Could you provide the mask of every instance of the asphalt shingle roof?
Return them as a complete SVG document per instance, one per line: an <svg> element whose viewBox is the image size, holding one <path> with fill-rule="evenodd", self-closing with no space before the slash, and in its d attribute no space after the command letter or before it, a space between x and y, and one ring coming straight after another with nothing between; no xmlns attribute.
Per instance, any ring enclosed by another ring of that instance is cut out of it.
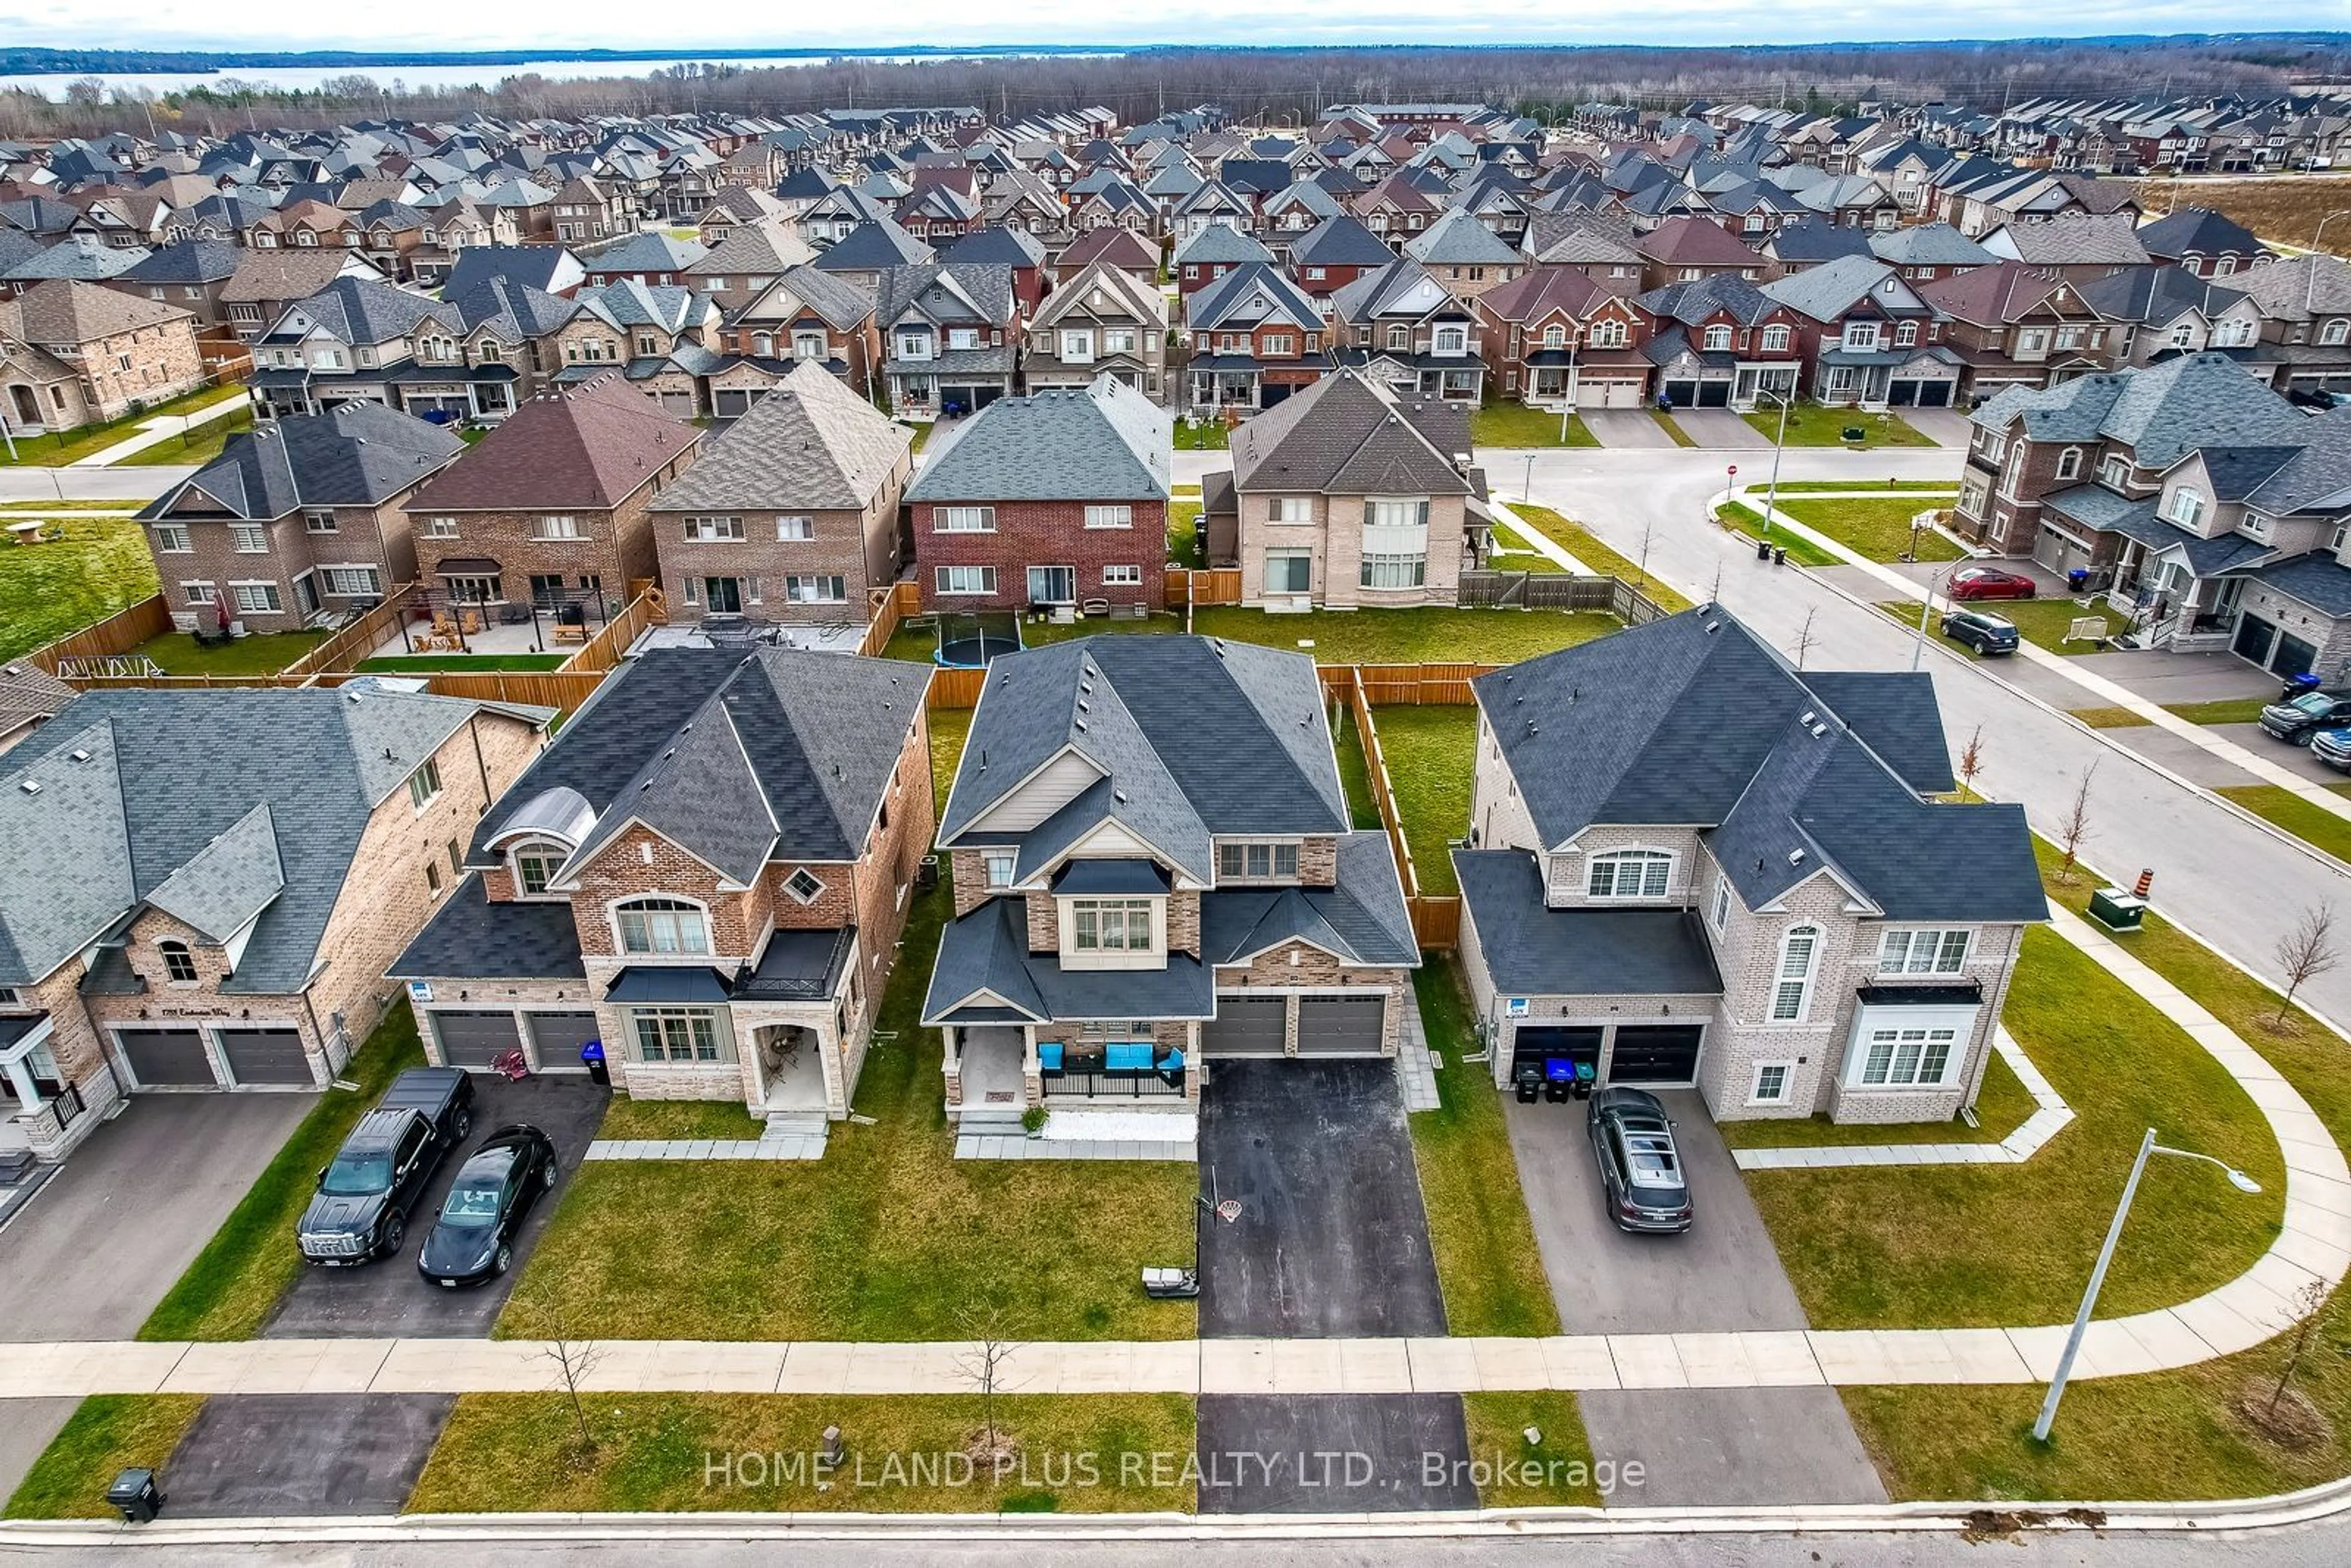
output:
<svg viewBox="0 0 2351 1568"><path fill-rule="evenodd" d="M1516 850L1454 850L1451 857L1480 954L1497 991L1514 997L1601 995L1715 995L1722 990L1719 975L1692 912L1682 909L1549 909L1536 857Z"/></svg>
<svg viewBox="0 0 2351 1568"><path fill-rule="evenodd" d="M1348 495L1468 495L1473 486L1452 459L1471 450L1467 413L1455 402L1406 402L1387 388L1352 371L1327 375L1236 430L1230 442L1236 486L1242 491L1313 491Z"/></svg>
<svg viewBox="0 0 2351 1568"><path fill-rule="evenodd" d="M413 486L465 451L465 444L449 431L379 403L354 400L339 402L324 414L283 417L232 438L221 455L139 513L141 520L155 520L184 510L196 515L225 507L227 515L254 521L282 517L303 506L372 506Z"/></svg>
<svg viewBox="0 0 2351 1568"><path fill-rule="evenodd" d="M1084 387L1044 389L1021 397L999 398L956 426L926 452L922 472L908 491L909 501L1023 501L1039 500L1165 501L1172 480L1172 425L1169 413L1124 382L1104 374Z"/></svg>

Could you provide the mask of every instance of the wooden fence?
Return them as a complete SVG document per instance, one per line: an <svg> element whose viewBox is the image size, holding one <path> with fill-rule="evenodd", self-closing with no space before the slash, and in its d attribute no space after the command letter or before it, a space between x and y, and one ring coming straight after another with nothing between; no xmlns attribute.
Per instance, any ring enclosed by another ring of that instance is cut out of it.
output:
<svg viewBox="0 0 2351 1568"><path fill-rule="evenodd" d="M987 670L976 668L941 668L935 670L928 691L927 707L943 709L971 709L977 706L985 684Z"/></svg>
<svg viewBox="0 0 2351 1568"><path fill-rule="evenodd" d="M63 662L75 659L98 658L128 653L174 629L167 601L160 592L96 623L26 654L26 661L55 675Z"/></svg>
<svg viewBox="0 0 2351 1568"><path fill-rule="evenodd" d="M427 678L427 689L435 695L475 700L546 706L569 712L584 704L606 679L607 672L563 669L545 672L469 672L434 674Z"/></svg>
<svg viewBox="0 0 2351 1568"><path fill-rule="evenodd" d="M1165 600L1170 609L1187 605L1196 607L1242 604L1241 573L1238 569L1185 569L1170 567L1165 570Z"/></svg>
<svg viewBox="0 0 2351 1568"><path fill-rule="evenodd" d="M412 581L394 590L383 601L287 666L281 674L304 678L319 674L353 670L390 637L410 608L409 598L418 587Z"/></svg>
<svg viewBox="0 0 2351 1568"><path fill-rule="evenodd" d="M1479 607L1519 607L1538 610L1605 612L1614 615L1628 626L1641 625L1668 612L1621 578L1472 570L1460 574L1457 595L1459 605Z"/></svg>
<svg viewBox="0 0 2351 1568"><path fill-rule="evenodd" d="M888 588L872 590L870 595L871 622L858 652L864 656L880 656L906 618L921 613L921 597L919 585L911 581L899 581Z"/></svg>
<svg viewBox="0 0 2351 1568"><path fill-rule="evenodd" d="M606 622L603 628L558 667L557 673L562 674L605 674L617 667L628 650L648 626L667 622L665 601L657 584L649 581L643 584L621 613Z"/></svg>

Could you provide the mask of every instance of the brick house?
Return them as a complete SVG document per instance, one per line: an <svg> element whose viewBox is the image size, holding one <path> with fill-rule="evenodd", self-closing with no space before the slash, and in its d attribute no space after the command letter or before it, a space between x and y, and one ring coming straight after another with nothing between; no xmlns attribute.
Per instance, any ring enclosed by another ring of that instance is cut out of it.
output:
<svg viewBox="0 0 2351 1568"><path fill-rule="evenodd" d="M322 414L282 418L231 438L221 455L168 490L138 514L174 621L183 630L209 629L224 618L255 631L287 630L347 615L417 580L416 553L402 501L465 450L464 443L446 430L377 404L347 402Z"/></svg>
<svg viewBox="0 0 2351 1568"><path fill-rule="evenodd" d="M1402 256L1421 264L1431 276L1465 305L1489 290L1514 280L1528 265L1524 256L1465 208L1454 207L1437 217L1427 227L1403 242Z"/></svg>
<svg viewBox="0 0 2351 1568"><path fill-rule="evenodd" d="M1893 407L1950 407L1956 401L1963 365L1957 352L1939 342L1941 325L1934 309L1889 266L1866 256L1847 256L1763 285L1762 293L1796 312L1798 339L1807 363L1806 392L1824 406Z"/></svg>
<svg viewBox="0 0 2351 1568"><path fill-rule="evenodd" d="M1975 1101L2025 928L2047 914L2022 807L1936 802L1954 783L1930 679L1920 674L1798 672L1719 607L1704 607L1497 672L1473 682L1479 715L1468 848L1453 852L1463 895L1461 961L1497 1086L1573 1062L1600 1083L1695 1087L1717 1120L1823 1115L1842 1123L1947 1121Z"/></svg>
<svg viewBox="0 0 2351 1568"><path fill-rule="evenodd" d="M2048 387L2112 366L2123 335L2085 298L2082 287L2043 270L2012 261L2002 261L1919 286L1919 297L1944 319L1947 342L1967 365L1966 395L1980 401L2010 386Z"/></svg>
<svg viewBox="0 0 2351 1568"><path fill-rule="evenodd" d="M659 572L674 621L722 613L790 623L865 624L872 617L872 594L895 581L901 566L900 503L913 471L912 430L881 414L818 362L803 361L729 427L706 441L695 465L652 504Z"/></svg>
<svg viewBox="0 0 2351 1568"><path fill-rule="evenodd" d="M1104 262L1090 267L1058 287L1029 322L1023 375L1031 390L1053 386L1081 386L1102 374L1109 374L1157 401L1161 398L1166 355L1167 300L1155 283L1144 281Z"/></svg>
<svg viewBox="0 0 2351 1568"><path fill-rule="evenodd" d="M1482 400L1486 366L1479 355L1473 304L1438 280L1427 264L1402 256L1326 297L1335 361L1409 397L1454 401L1475 406Z"/></svg>
<svg viewBox="0 0 2351 1568"><path fill-rule="evenodd" d="M1413 968L1420 962L1394 860L1381 833L1352 831L1314 664L1301 653L1192 636L1098 636L1008 654L992 664L940 826L938 847L949 858L957 916L944 932L921 1020L943 1031L946 1113L965 1129L1015 1122L1027 1106L1165 1111L1177 1130L1199 1096L1198 1061L1239 1058L1384 1057L1395 1054Z"/></svg>
<svg viewBox="0 0 2351 1568"><path fill-rule="evenodd" d="M1283 273L1270 264L1250 262L1183 300L1190 355L1186 364L1184 405L1194 418L1246 417L1271 406L1326 376L1333 364L1322 303L1304 293Z"/></svg>
<svg viewBox="0 0 2351 1568"><path fill-rule="evenodd" d="M193 313L95 284L55 278L0 305L0 351L11 423L18 430L62 429L115 418L198 388L206 379Z"/></svg>
<svg viewBox="0 0 2351 1568"><path fill-rule="evenodd" d="M1163 259L1156 244L1126 228L1107 226L1087 230L1054 256L1051 267L1055 287L1063 286L1097 261L1124 274L1147 287L1157 288Z"/></svg>
<svg viewBox="0 0 2351 1568"><path fill-rule="evenodd" d="M167 1088L325 1088L392 997L383 970L456 881L464 844L480 813L524 768L551 713L415 694L355 690L131 690L86 693L8 750L0 789L0 1146L57 1160L82 1138L122 1092Z"/></svg>
<svg viewBox="0 0 2351 1568"><path fill-rule="evenodd" d="M1131 386L1105 373L1084 386L1050 389L993 402L928 447L920 475L907 491L917 575L926 612L1141 607L1155 611L1165 606L1165 515L1173 468L1172 424L1166 412Z"/></svg>
<svg viewBox="0 0 2351 1568"><path fill-rule="evenodd" d="M884 347L883 372L893 411L903 417L923 420L978 410L1013 391L1024 325L1012 267L999 264L926 263L893 267L882 273L875 295L875 324Z"/></svg>
<svg viewBox="0 0 2351 1568"><path fill-rule="evenodd" d="M1480 354L1505 396L1539 407L1640 408L1646 402L1652 364L1643 350L1651 319L1624 295L1573 267L1546 265L1532 268L1519 279L1480 296L1474 305Z"/></svg>
<svg viewBox="0 0 2351 1568"><path fill-rule="evenodd" d="M723 336L728 352L759 362L764 367L817 361L861 395L872 393L882 356L881 338L874 322L874 300L869 292L810 267L798 267L781 274L727 317ZM713 407L718 417L731 417L741 412L730 403Z"/></svg>
<svg viewBox="0 0 2351 1568"><path fill-rule="evenodd" d="M655 577L657 559L649 508L659 493L694 461L703 433L671 416L616 373L530 401L402 504L411 520L421 582L448 603L489 606L532 603L571 621L597 620L627 597L632 584Z"/></svg>
<svg viewBox="0 0 2351 1568"><path fill-rule="evenodd" d="M390 970L407 988L430 1061L483 1070L504 1051L521 1050L538 1071L579 1071L581 1043L601 1040L616 1089L635 1098L737 1102L761 1119L847 1117L917 872L934 830L933 777L925 701L930 672L917 665L779 648L753 651L662 649L633 658L572 716L559 738L469 831L463 883Z"/></svg>
<svg viewBox="0 0 2351 1568"><path fill-rule="evenodd" d="M379 282L386 281L384 274L362 255L353 251L243 251L234 274L220 286L218 299L231 329L248 344L257 340L293 306L323 291L340 277Z"/></svg>
<svg viewBox="0 0 2351 1568"><path fill-rule="evenodd" d="M1343 370L1232 434L1232 470L1204 476L1204 518L1211 564L1239 566L1244 603L1347 608L1456 603L1460 571L1482 554L1478 538L1486 526L1484 474L1471 466L1468 412L1458 403L1406 400L1384 385Z"/></svg>
<svg viewBox="0 0 2351 1568"><path fill-rule="evenodd" d="M1385 268L1396 259L1395 253L1353 216L1343 213L1329 217L1311 230L1285 240L1282 247L1290 274L1306 294L1322 298L1357 280L1366 273Z"/></svg>
<svg viewBox="0 0 2351 1568"><path fill-rule="evenodd" d="M1769 396L1793 397L1802 365L1800 314L1736 274L1716 273L1694 282L1671 284L1638 296L1635 302L1654 323L1644 352L1656 368L1654 384L1660 399L1677 408L1727 408L1750 412Z"/></svg>

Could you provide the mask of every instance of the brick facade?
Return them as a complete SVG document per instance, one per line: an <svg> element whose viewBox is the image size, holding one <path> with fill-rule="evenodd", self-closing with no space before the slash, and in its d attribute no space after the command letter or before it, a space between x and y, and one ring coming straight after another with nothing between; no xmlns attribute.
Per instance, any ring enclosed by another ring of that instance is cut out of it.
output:
<svg viewBox="0 0 2351 1568"><path fill-rule="evenodd" d="M694 620L706 612L711 602L705 578L732 578L744 612L764 620L801 624L866 624L872 618L872 592L895 582L901 564L900 502L914 468L910 451L864 509L784 513L774 510L731 509L723 515L741 517L744 537L740 541L688 538L684 514L660 512L652 517L660 574L673 620ZM792 578L841 579L840 599L812 602L792 599L789 584ZM778 520L784 517L807 517L812 539L778 539Z"/></svg>
<svg viewBox="0 0 2351 1568"><path fill-rule="evenodd" d="M1272 522L1272 507L1285 493L1252 490L1238 494L1238 555L1243 602L1255 605L1265 601L1266 551L1304 549L1311 552L1310 596L1318 608L1376 608L1458 602L1459 576L1466 549L1466 497L1458 495L1429 497L1424 582L1413 588L1378 589L1362 587L1364 517L1368 497L1306 494L1310 519L1304 523Z"/></svg>
<svg viewBox="0 0 2351 1568"><path fill-rule="evenodd" d="M561 577L572 592L587 591L591 579L608 602L625 600L631 582L655 578L658 565L649 506L661 488L690 462L690 456L665 464L612 508L531 511L445 511L407 502L421 582L439 587L441 565L444 560L486 559L498 563L506 601L529 599L534 576ZM540 538L544 518L558 516L572 517L578 538ZM455 536L435 533L435 517L455 518Z"/></svg>
<svg viewBox="0 0 2351 1568"><path fill-rule="evenodd" d="M175 514L162 522L186 530L189 549L165 549L156 527L150 525L146 536L163 594L183 631L214 624L214 609L193 596L199 584L229 604L231 616L256 632L296 629L326 616L344 614L416 580L416 551L401 501L416 488L413 484L376 507L307 507L266 522L232 524L202 513ZM279 608L276 611L240 609L235 601L235 585L263 583L275 587ZM261 528L266 547L257 553L237 548L235 528ZM349 577L329 577L331 569L373 571L373 592ZM332 517L332 530L313 529L312 517ZM298 582L307 576L315 604Z"/></svg>
<svg viewBox="0 0 2351 1568"><path fill-rule="evenodd" d="M1383 1056L1394 1056L1401 1036L1404 1009L1411 982L1409 970L1396 967L1358 967L1345 965L1329 953L1296 941L1268 950L1245 966L1217 967L1215 979L1217 993L1285 994L1290 997L1285 1027L1285 1052L1295 1055L1298 1048L1298 996L1381 991L1387 997L1379 1050Z"/></svg>
<svg viewBox="0 0 2351 1568"><path fill-rule="evenodd" d="M1025 610L1030 606L1027 569L1031 566L1066 566L1074 569L1074 601L1104 601L1113 606L1143 605L1155 612L1165 609L1165 505L1161 500L1106 503L1131 507L1132 524L1125 528L1087 528L1085 501L996 502L994 532L938 532L934 515L945 503L915 503L912 510L916 570L925 612ZM937 586L940 567L985 566L996 568L996 588L993 593L942 593ZM1105 583L1104 568L1128 565L1139 569L1140 583Z"/></svg>

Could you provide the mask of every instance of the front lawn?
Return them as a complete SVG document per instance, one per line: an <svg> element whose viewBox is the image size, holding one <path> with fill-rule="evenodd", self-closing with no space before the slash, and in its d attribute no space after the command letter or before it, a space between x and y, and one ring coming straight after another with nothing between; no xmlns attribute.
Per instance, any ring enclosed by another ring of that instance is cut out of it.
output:
<svg viewBox="0 0 2351 1568"><path fill-rule="evenodd" d="M159 580L141 526L124 517L59 518L53 526L63 537L55 542L0 544L0 660L14 658L57 640L155 595Z"/></svg>
<svg viewBox="0 0 2351 1568"><path fill-rule="evenodd" d="M1635 560L1620 553L1577 523L1552 508L1522 503L1510 508L1522 521L1540 531L1595 573L1614 576L1633 585L1646 597L1671 613L1693 607L1691 601L1663 581L1648 575Z"/></svg>
<svg viewBox="0 0 2351 1568"><path fill-rule="evenodd" d="M1890 446L1933 446L1937 444L1891 413L1865 413L1855 408L1826 408L1813 402L1796 402L1787 411L1784 435L1782 439L1782 412L1776 404L1741 416L1769 442L1778 439L1784 445L1843 447L1855 450ZM1861 440L1847 441L1844 430L1856 427L1866 433Z"/></svg>
<svg viewBox="0 0 2351 1568"><path fill-rule="evenodd" d="M1198 634L1306 652L1322 664L1512 663L1601 636L1622 628L1606 612L1432 607L1273 614L1248 606L1215 606L1194 611L1193 630ZM1135 621L1099 618L1063 624L1023 622L1020 635L1031 646L1086 636L1180 632L1186 628L1180 612ZM906 626L896 632L883 651L883 656L929 664L937 643L931 628Z"/></svg>
<svg viewBox="0 0 2351 1568"><path fill-rule="evenodd" d="M1520 533L1498 519L1492 526L1494 553L1489 564L1494 570L1551 575L1565 575L1569 570L1538 549Z"/></svg>
<svg viewBox="0 0 2351 1568"><path fill-rule="evenodd" d="M389 655L368 658L358 664L358 674L424 674L446 673L547 672L559 668L570 655L558 653L531 654L491 654Z"/></svg>
<svg viewBox="0 0 2351 1568"><path fill-rule="evenodd" d="M1471 415L1472 441L1475 446L1513 448L1567 447L1590 447L1601 444L1580 419L1571 415L1567 420L1565 440L1562 438L1562 420L1558 413L1533 408L1519 402L1495 402L1478 407Z"/></svg>
<svg viewBox="0 0 2351 1568"><path fill-rule="evenodd" d="M2219 786L2216 792L2269 822L2337 860L2351 862L2351 821L2311 802L2278 785Z"/></svg>
<svg viewBox="0 0 2351 1568"><path fill-rule="evenodd" d="M2153 1125L2171 1145L2210 1154L2249 1172L2265 1189L2259 1197L2241 1196L2205 1166L2175 1159L2150 1166L2100 1301L2104 1316L2120 1316L2187 1301L2245 1271L2274 1238L2283 1204L2283 1160L2264 1121L2241 1087L2189 1036L2059 936L2030 929L2002 1017L2027 1053L2076 1112L2076 1119L2024 1166L1931 1166L1750 1172L1747 1180L1814 1328L1982 1326L2063 1322L2072 1316L2143 1132Z"/></svg>
<svg viewBox="0 0 2351 1568"><path fill-rule="evenodd" d="M1998 1144L2014 1133L2039 1107L2003 1058L1994 1052L1988 1061L1976 1107L1980 1125L1973 1127L1956 1118L1949 1121L1883 1124L1835 1123L1821 1118L1743 1119L1722 1123L1719 1128L1727 1145L1734 1149L1814 1146L1862 1146L1917 1144L1959 1145Z"/></svg>
<svg viewBox="0 0 2351 1568"><path fill-rule="evenodd" d="M222 643L201 646L190 633L168 632L141 645L132 653L152 659L169 675L245 676L276 674L308 653L329 635L322 629L287 632L259 632Z"/></svg>
<svg viewBox="0 0 2351 1568"><path fill-rule="evenodd" d="M2067 598L1971 602L1970 606L2015 623L2022 638L2049 652L2065 655L2089 654L2102 651L2099 643L2084 638L2066 640L2074 620L2098 617L2105 626L2102 636L2110 636L2122 631L2122 618L2109 612L2083 609ZM1879 602L1877 608L1907 629L1917 629L1923 603L1914 600ZM1934 601L1934 613L1928 622L1930 635L1937 633L1942 616L1954 607L1947 596L1938 592Z"/></svg>
<svg viewBox="0 0 2351 1568"><path fill-rule="evenodd" d="M163 1472L168 1460L205 1402L201 1395L100 1395L85 1398L26 1474L5 1506L7 1519L120 1519L120 1513L105 1502L105 1493L121 1469L135 1467Z"/></svg>
<svg viewBox="0 0 2351 1568"><path fill-rule="evenodd" d="M1851 498L1822 497L1791 500L1782 496L1779 511L1875 561L1892 562L1905 559L1914 549L1913 517L1928 508L1921 501L1901 497ZM1915 532L1916 559L1936 561L1957 559L1966 552L1931 527L1920 526Z"/></svg>
<svg viewBox="0 0 2351 1568"><path fill-rule="evenodd" d="M1778 486L1781 495L1802 494L1873 493L1891 491L1956 498L1959 488L1955 481L1918 480L1854 480L1823 481L1782 480Z"/></svg>
<svg viewBox="0 0 2351 1568"><path fill-rule="evenodd" d="M138 433L148 421L162 416L191 413L229 399L245 396L244 384L230 382L152 405L105 423L82 426L69 431L30 435L19 434L15 436L16 457L11 458L6 444L0 443L0 465L63 466L96 454Z"/></svg>
<svg viewBox="0 0 2351 1568"><path fill-rule="evenodd" d="M1674 445L1684 448L1694 448L1697 444L1696 440L1687 434L1669 413L1653 409L1649 411L1650 416L1668 436Z"/></svg>
<svg viewBox="0 0 2351 1568"><path fill-rule="evenodd" d="M674 1141L758 1139L765 1126L742 1105L732 1102L640 1100L615 1093L596 1135L599 1141L648 1140Z"/></svg>
<svg viewBox="0 0 2351 1568"><path fill-rule="evenodd" d="M1604 1498L1593 1476L1593 1458L1574 1395L1566 1392L1473 1393L1462 1396L1472 1464L1490 1465L1491 1472L1479 1472L1480 1504L1489 1509L1601 1505ZM1539 1441L1530 1444L1525 1434L1531 1427L1540 1434Z"/></svg>
<svg viewBox="0 0 2351 1568"><path fill-rule="evenodd" d="M202 465L219 456L234 435L252 430L255 417L248 408L196 425L120 460L118 465Z"/></svg>
<svg viewBox="0 0 2351 1568"><path fill-rule="evenodd" d="M562 1199L496 1328L503 1337L555 1337L569 1325L605 1337L892 1341L970 1338L975 1312L992 1305L1007 1335L1027 1340L1186 1338L1196 1332L1190 1302L1145 1301L1135 1282L1144 1264L1185 1264L1194 1257L1195 1166L1173 1163L956 1160L942 1099L940 1038L916 1021L952 894L942 885L916 896L857 1090L854 1108L873 1122L835 1125L822 1161L734 1163L718 1171L697 1162L596 1162L583 1167Z"/></svg>
<svg viewBox="0 0 2351 1568"><path fill-rule="evenodd" d="M305 1269L295 1243L294 1228L311 1196L318 1170L327 1166L360 1114L372 1107L399 1071L424 1064L413 1011L404 999L397 998L375 1030L339 1075L356 1089L329 1089L317 1101L224 1224L140 1329L138 1338L148 1341L246 1339L257 1334L282 1294Z"/></svg>
<svg viewBox="0 0 2351 1568"><path fill-rule="evenodd" d="M1751 540L1765 539L1776 549L1784 551L1789 560L1803 568L1844 565L1843 559L1805 538L1792 533L1782 526L1766 526L1761 510L1734 499L1715 509L1716 521Z"/></svg>
<svg viewBox="0 0 2351 1568"><path fill-rule="evenodd" d="M1407 1116L1448 1332L1457 1336L1542 1337L1561 1333L1556 1306L1539 1255L1505 1124L1501 1098L1484 1069L1461 1059L1476 1041L1458 974L1451 958L1433 954L1413 977L1428 1047L1442 1064L1437 1071L1442 1108Z"/></svg>
<svg viewBox="0 0 2351 1568"><path fill-rule="evenodd" d="M1386 705L1374 708L1374 717L1405 836L1414 856L1421 894L1449 897L1458 891L1448 851L1448 841L1467 835L1474 781L1477 710L1474 706Z"/></svg>
<svg viewBox="0 0 2351 1568"><path fill-rule="evenodd" d="M1000 1466L968 1461L985 1430L985 1407L978 1394L867 1396L679 1393L590 1395L586 1406L593 1453L579 1454L574 1416L561 1394L462 1396L408 1501L409 1512L780 1511L925 1512L1191 1512L1196 1501L1186 1465L1195 1448L1194 1401L1184 1395L1024 1396L1015 1389L996 1398L998 1438L1014 1446ZM828 1427L839 1427L847 1454L839 1469L820 1474L812 1465Z"/></svg>

